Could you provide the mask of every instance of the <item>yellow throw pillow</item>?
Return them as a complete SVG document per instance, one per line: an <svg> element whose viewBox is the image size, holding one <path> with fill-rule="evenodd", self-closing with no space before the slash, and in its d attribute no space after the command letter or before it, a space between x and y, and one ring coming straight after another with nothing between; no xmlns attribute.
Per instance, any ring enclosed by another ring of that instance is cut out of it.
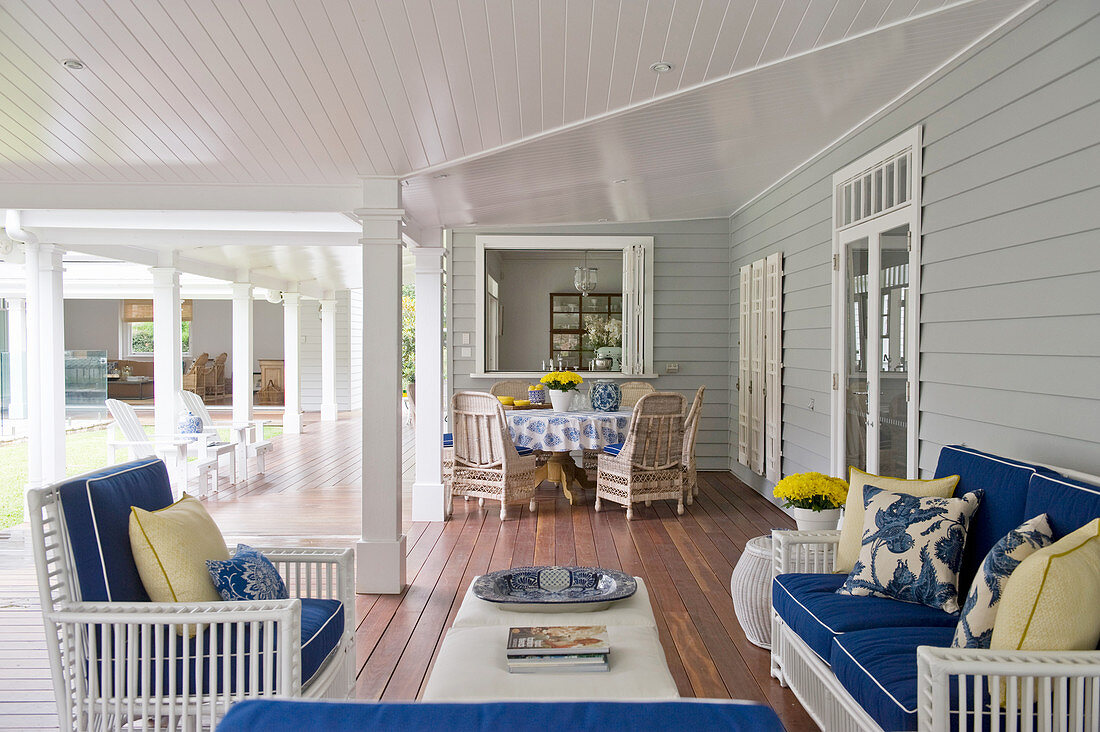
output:
<svg viewBox="0 0 1100 732"><path fill-rule="evenodd" d="M1055 543L1038 550L1023 560L1011 574L1004 588L994 625L991 646L995 650L1038 650L1051 651L1095 649L1100 641L1100 519L1095 519Z"/></svg>
<svg viewBox="0 0 1100 732"><path fill-rule="evenodd" d="M849 487L845 508L840 540L837 551L835 572L850 573L860 553L864 522L864 486L868 485L895 493L901 493L922 497L948 498L952 496L959 479L958 475L928 480L915 479L911 480L879 476L867 473L854 467L850 467Z"/></svg>
<svg viewBox="0 0 1100 732"><path fill-rule="evenodd" d="M168 507L152 512L136 507L131 508L129 531L132 551L143 584L153 602L187 602L222 601L213 583L206 565L206 560L228 560L229 554L223 536L211 517L198 500L185 493L180 500Z"/></svg>

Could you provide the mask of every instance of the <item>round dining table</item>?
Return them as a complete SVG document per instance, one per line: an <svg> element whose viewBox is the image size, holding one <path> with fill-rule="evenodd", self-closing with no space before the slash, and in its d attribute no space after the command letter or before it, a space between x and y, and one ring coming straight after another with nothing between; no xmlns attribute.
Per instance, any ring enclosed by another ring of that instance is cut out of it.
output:
<svg viewBox="0 0 1100 732"><path fill-rule="evenodd" d="M587 489L595 487L584 468L577 466L569 452L577 450L601 450L606 446L625 442L631 411L602 412L598 411L571 411L565 412L543 409L533 410L510 410L506 412L509 431L515 446L551 453L547 466L547 479L560 485L571 505L574 499L571 487L574 482Z"/></svg>

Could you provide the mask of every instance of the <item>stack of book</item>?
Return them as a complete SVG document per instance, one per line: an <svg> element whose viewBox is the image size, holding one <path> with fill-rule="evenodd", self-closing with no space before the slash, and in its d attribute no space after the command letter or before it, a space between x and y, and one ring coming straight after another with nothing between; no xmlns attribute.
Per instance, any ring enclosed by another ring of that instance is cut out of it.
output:
<svg viewBox="0 0 1100 732"><path fill-rule="evenodd" d="M507 649L508 667L510 673L537 673L607 671L610 648L608 640L606 626L554 626L510 627Z"/></svg>

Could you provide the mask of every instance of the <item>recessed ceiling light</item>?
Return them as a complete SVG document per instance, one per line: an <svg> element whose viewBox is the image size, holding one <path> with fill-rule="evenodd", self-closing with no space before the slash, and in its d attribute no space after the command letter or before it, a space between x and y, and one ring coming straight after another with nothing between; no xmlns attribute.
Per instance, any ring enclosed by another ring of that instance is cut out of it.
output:
<svg viewBox="0 0 1100 732"><path fill-rule="evenodd" d="M71 70L81 70L85 69L85 64L81 61L74 58L64 59L62 62L65 67Z"/></svg>
<svg viewBox="0 0 1100 732"><path fill-rule="evenodd" d="M619 178L621 179L616 179L612 181L615 184L623 184L628 182L628 178Z"/></svg>
<svg viewBox="0 0 1100 732"><path fill-rule="evenodd" d="M651 70L657 73L665 73L670 71L674 68L673 64L664 61L660 61L652 64L650 67Z"/></svg>
<svg viewBox="0 0 1100 732"><path fill-rule="evenodd" d="M444 180L450 177L449 176L449 175L445 173L441 173L434 176L435 179L440 180Z"/></svg>

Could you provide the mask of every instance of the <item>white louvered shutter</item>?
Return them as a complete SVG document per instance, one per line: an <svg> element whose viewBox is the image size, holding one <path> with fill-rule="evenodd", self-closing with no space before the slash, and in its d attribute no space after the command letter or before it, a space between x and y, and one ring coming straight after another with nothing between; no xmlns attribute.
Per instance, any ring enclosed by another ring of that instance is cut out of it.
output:
<svg viewBox="0 0 1100 732"><path fill-rule="evenodd" d="M751 265L740 267L739 312L739 355L738 378L738 462L750 468L750 429L751 409L749 392L750 378L750 353L751 349L750 324L751 277Z"/></svg>
<svg viewBox="0 0 1100 732"><path fill-rule="evenodd" d="M645 309L648 305L645 301L645 247L639 244L631 246L623 250L623 309L624 327L622 367L623 374L642 374L645 370L646 331Z"/></svg>
<svg viewBox="0 0 1100 732"><path fill-rule="evenodd" d="M765 273L764 260L758 260L752 264L752 297L750 303L750 330L752 346L750 352L750 401L751 405L750 436L750 467L755 473L764 475L764 430L765 410L764 387L764 287Z"/></svg>
<svg viewBox="0 0 1100 732"><path fill-rule="evenodd" d="M765 464L765 478L774 483L781 479L782 378L782 253L776 253L767 257L765 267L764 326L764 384L765 418L764 422L765 442L764 448Z"/></svg>

